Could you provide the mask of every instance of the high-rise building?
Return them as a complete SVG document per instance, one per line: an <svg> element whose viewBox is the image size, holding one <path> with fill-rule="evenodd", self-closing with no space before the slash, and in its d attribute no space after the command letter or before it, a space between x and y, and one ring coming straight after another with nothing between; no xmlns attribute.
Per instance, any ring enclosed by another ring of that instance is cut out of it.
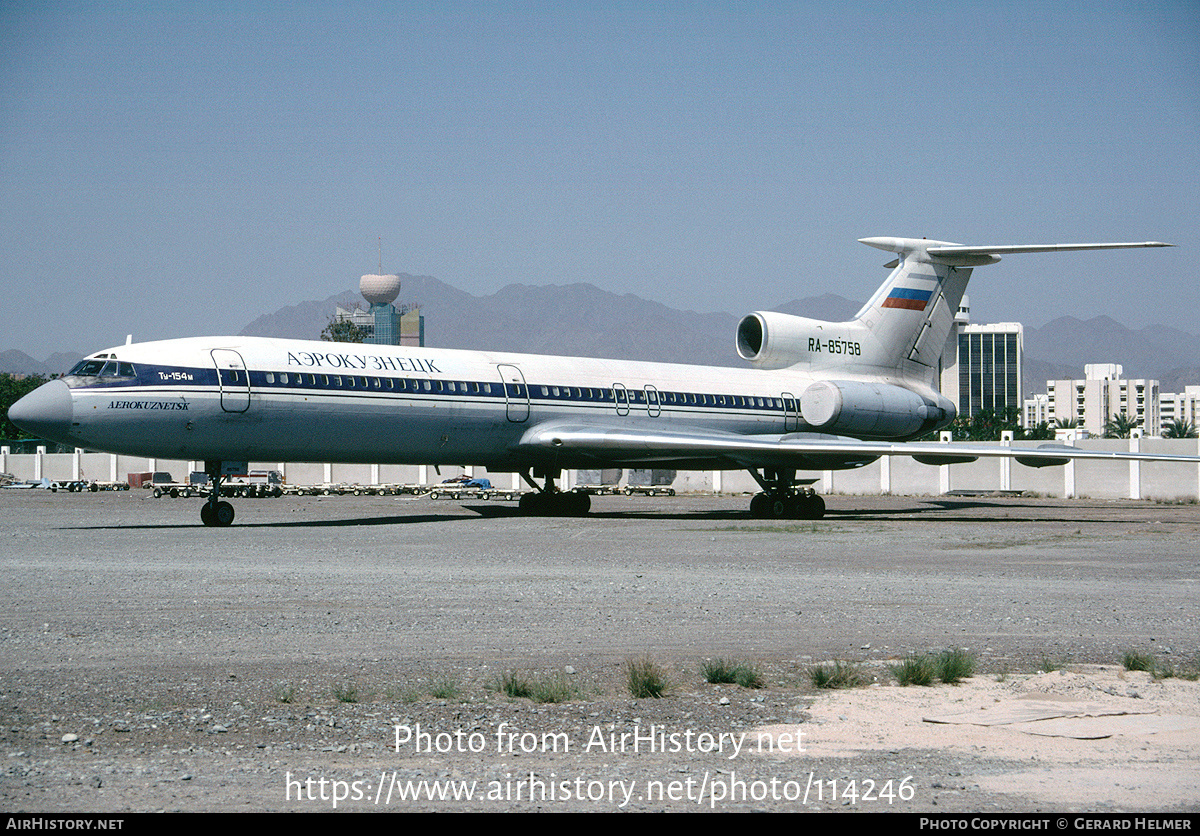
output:
<svg viewBox="0 0 1200 836"><path fill-rule="evenodd" d="M1051 413L1048 394L1038 393L1029 398L1025 399L1023 403L1023 412L1021 424L1024 428L1033 428L1043 423L1052 424L1054 419Z"/></svg>
<svg viewBox="0 0 1200 836"><path fill-rule="evenodd" d="M984 409L1000 416L1010 409L1020 411L1023 403L1021 378L1023 351L1023 327L1020 323L970 324L969 301L965 295L955 318L955 323L943 355L940 378L942 394L955 402L959 416L970 418Z"/></svg>
<svg viewBox="0 0 1200 836"><path fill-rule="evenodd" d="M1081 380L1048 380L1044 404L1040 412L1037 398L1025 402L1026 427L1031 415L1040 415L1050 423L1072 420L1091 435L1103 435L1108 424L1122 414L1135 423L1145 435L1159 435L1161 431L1161 418L1159 384L1157 380L1123 378L1123 367L1118 364L1089 364L1084 367L1085 378Z"/></svg>
<svg viewBox="0 0 1200 836"><path fill-rule="evenodd" d="M1160 393L1160 409L1159 413L1160 427L1164 428L1169 424L1176 420L1190 424L1194 428L1200 428L1200 385L1187 385L1184 392L1178 393Z"/></svg>

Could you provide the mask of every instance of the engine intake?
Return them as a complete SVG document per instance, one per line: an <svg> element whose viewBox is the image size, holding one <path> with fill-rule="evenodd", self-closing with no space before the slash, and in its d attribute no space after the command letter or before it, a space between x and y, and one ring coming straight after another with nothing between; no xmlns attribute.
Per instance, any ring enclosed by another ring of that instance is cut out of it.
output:
<svg viewBox="0 0 1200 836"><path fill-rule="evenodd" d="M736 345L739 356L761 368L782 368L810 358L808 347L811 340L825 328L830 327L828 323L776 312L754 312L743 317L739 322L736 333Z"/></svg>

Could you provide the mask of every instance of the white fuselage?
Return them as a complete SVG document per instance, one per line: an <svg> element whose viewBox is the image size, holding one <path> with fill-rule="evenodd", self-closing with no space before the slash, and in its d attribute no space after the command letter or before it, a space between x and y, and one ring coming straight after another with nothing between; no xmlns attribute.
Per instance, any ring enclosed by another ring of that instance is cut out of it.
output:
<svg viewBox="0 0 1200 836"><path fill-rule="evenodd" d="M598 359L254 338L194 338L120 346L97 354L133 365L137 376L68 377L73 411L71 441L82 446L133 455L199 460L314 461L427 464L467 464L514 470L536 464L515 450L529 427L557 420L617 422L626 427L665 428L679 424L737 435L763 435L808 430L799 413L799 396L815 379L808 373L791 370L738 369ZM554 462L567 468L596 464L591 455Z"/></svg>

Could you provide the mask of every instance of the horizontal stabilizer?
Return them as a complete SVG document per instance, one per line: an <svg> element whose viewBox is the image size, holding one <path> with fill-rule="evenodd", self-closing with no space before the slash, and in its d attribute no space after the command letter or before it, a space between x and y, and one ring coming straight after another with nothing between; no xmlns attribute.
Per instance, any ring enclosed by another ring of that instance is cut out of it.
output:
<svg viewBox="0 0 1200 836"><path fill-rule="evenodd" d="M927 249L928 254L939 256L952 255L956 256L969 255L998 255L1026 253L1076 251L1160 247L1170 247L1175 245L1161 242L1135 242L1133 243L1097 243L1063 244L1008 245L986 246L934 246Z"/></svg>
<svg viewBox="0 0 1200 836"><path fill-rule="evenodd" d="M916 255L917 260L960 267L975 267L997 262L1003 254L1038 253L1164 247L1170 247L1175 245L1162 242L1127 242L1017 245L962 245L938 240L886 237L871 237L859 239L861 243L883 250L897 253L903 256Z"/></svg>

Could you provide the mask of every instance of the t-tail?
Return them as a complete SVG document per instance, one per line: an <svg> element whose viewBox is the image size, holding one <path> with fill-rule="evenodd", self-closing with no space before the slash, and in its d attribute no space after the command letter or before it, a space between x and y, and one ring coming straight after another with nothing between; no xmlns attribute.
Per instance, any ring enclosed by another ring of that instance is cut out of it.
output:
<svg viewBox="0 0 1200 836"><path fill-rule="evenodd" d="M757 367L767 369L795 369L818 379L800 399L805 422L816 429L861 437L916 436L948 423L954 416L954 406L938 394L939 362L973 268L997 262L1006 254L1172 246L1161 242L969 246L925 239L876 237L860 239L863 244L898 254L887 279L851 321L833 323L774 312L754 312L741 319L737 331L737 353Z"/></svg>

